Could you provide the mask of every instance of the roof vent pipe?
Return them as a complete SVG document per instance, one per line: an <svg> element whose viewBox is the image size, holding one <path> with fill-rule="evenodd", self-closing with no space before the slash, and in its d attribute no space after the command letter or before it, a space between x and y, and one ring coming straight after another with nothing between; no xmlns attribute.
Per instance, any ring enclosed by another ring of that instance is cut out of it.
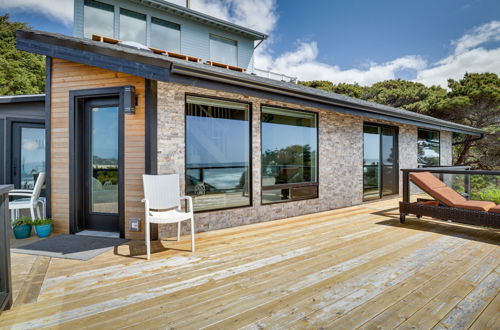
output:
<svg viewBox="0 0 500 330"><path fill-rule="evenodd" d="M190 0L186 0L186 8L190 8Z"/></svg>

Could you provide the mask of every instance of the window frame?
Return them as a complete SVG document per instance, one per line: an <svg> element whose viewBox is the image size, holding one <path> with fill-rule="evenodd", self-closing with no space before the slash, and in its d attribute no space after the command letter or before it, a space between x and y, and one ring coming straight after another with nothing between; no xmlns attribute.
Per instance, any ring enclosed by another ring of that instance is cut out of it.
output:
<svg viewBox="0 0 500 330"><path fill-rule="evenodd" d="M167 23L167 25L169 24L178 26L179 36L179 53L182 53L182 25L178 23L154 16L151 16L150 22L149 23L149 27L150 28L146 30L147 34L149 29L149 31L149 42L149 46L152 47L156 48L151 44L152 38L153 33L152 30L154 24L158 25L162 25L160 24L154 23L155 20ZM162 49L164 48L160 48L158 49ZM170 28L174 29L173 27Z"/></svg>
<svg viewBox="0 0 500 330"><path fill-rule="evenodd" d="M147 46L148 42L148 24L150 24L150 22L148 22L148 15L144 13L133 10L123 7L119 7L118 10L118 17L119 15L118 24L118 39L123 40L127 40L122 37L122 16L126 16L130 18L134 18L140 20L142 20L142 18L138 18L138 16L143 16L144 18L144 28L145 26L144 42L139 42L142 44ZM131 14L127 14L127 12L129 13ZM130 40L133 41L135 40ZM134 41L137 42L139 41Z"/></svg>
<svg viewBox="0 0 500 330"><path fill-rule="evenodd" d="M439 130L435 130L424 128L418 127L417 130L417 167L440 167L441 165L441 135ZM438 164L436 165L419 164L418 161L418 153L419 147L418 143L419 139L418 134L419 136L419 131L433 132L437 133L438 137L439 156L438 157Z"/></svg>
<svg viewBox="0 0 500 330"><path fill-rule="evenodd" d="M219 62L212 59L212 55L211 46L212 36L216 38L223 39L235 42L236 52L236 64L224 63L222 64L225 64L235 66L239 66L239 44L238 40L233 39L223 36L213 33L209 33L209 59L210 61Z"/></svg>
<svg viewBox="0 0 500 330"><path fill-rule="evenodd" d="M227 210L237 209L253 207L253 156L252 152L253 148L253 136L252 132L253 128L252 121L253 123L253 106L252 102L248 102L235 99L228 98L195 93L185 93L184 98L184 114L183 112L184 120L184 191L184 195L188 195L186 191L187 185L186 186L187 162L187 118L187 108L188 104L187 99L189 96L224 101L226 101L248 105L249 141L249 155L248 186L249 204L245 205L210 209L211 210L193 210L195 214L197 214Z"/></svg>
<svg viewBox="0 0 500 330"><path fill-rule="evenodd" d="M319 190L320 175L319 171L320 165L320 154L319 150L320 142L319 118L320 113L306 110L287 107L272 105L274 104L262 103L261 102L259 118L260 124L260 164L261 168L260 173L261 201L261 205L265 206L268 205L278 204L301 201L308 200L312 200L320 198L320 188ZM262 128L263 124L262 117L264 107L273 108L305 113L315 115L316 129L317 130L316 137L317 152L316 167L316 182L283 184L277 184L270 186L263 186L262 173L262 159L263 145ZM317 193L315 197L307 198L299 198L265 203L263 200L263 192L267 190L290 189L290 193L293 188L300 188L302 187L317 187Z"/></svg>
<svg viewBox="0 0 500 330"><path fill-rule="evenodd" d="M82 27L83 25L82 32L84 39L85 37L85 17L86 19L85 11L85 7L88 7L105 11L109 13L112 13L113 18L112 25L112 35L108 37L110 37L114 38L115 36L115 15L116 17L115 5L112 5L101 1L95 0L84 0L83 3L83 18Z"/></svg>

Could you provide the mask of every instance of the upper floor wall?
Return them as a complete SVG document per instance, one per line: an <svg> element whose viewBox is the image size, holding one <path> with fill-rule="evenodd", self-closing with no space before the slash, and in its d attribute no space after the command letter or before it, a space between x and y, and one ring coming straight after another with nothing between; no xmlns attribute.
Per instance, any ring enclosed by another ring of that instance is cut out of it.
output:
<svg viewBox="0 0 500 330"><path fill-rule="evenodd" d="M205 61L210 60L244 68L249 72L253 72L253 64L254 42L259 38L235 32L212 24L206 23L188 16L175 15L161 8L157 8L127 0L75 0L74 13L74 36L90 38L95 34L122 40L135 41L147 46L201 58Z"/></svg>

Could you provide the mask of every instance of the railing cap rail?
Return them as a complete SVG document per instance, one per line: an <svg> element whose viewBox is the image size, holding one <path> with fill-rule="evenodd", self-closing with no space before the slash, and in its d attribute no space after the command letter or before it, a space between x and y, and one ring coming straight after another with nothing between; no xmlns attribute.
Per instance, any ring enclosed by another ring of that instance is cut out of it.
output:
<svg viewBox="0 0 500 330"><path fill-rule="evenodd" d="M412 169L402 169L400 170L404 173L417 172L426 172L448 174L459 174L480 175L500 175L500 171L480 170L459 170L435 168L414 168Z"/></svg>

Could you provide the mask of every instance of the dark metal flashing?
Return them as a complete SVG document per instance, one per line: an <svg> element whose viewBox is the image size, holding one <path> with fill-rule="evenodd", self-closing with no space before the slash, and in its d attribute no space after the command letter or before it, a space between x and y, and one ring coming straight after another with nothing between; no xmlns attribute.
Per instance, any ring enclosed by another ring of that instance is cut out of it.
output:
<svg viewBox="0 0 500 330"><path fill-rule="evenodd" d="M127 73L149 79L168 82L176 82L184 84L228 91L233 90L245 95L256 95L260 97L276 99L286 99L291 103L316 107L328 110L395 122L421 127L454 132L478 136L487 132L483 130L408 111L353 98L300 85L278 81L253 75L181 60L170 57L90 40L89 39L70 37L54 33L21 30L16 32L18 49L24 50L95 66L115 71Z"/></svg>
<svg viewBox="0 0 500 330"><path fill-rule="evenodd" d="M169 72L167 63L163 62L163 68L149 63L157 61L142 61L134 56L123 56L117 52L113 52L105 54L109 52L96 52L86 49L85 45L77 45L70 42L66 45L54 44L48 44L47 41L24 39L23 33L17 33L17 49L40 54L47 56L66 60L84 64L91 66L95 66L113 71L121 72L150 79L157 80L168 81Z"/></svg>
<svg viewBox="0 0 500 330"><path fill-rule="evenodd" d="M30 95L18 95L0 96L0 104L11 103L16 103L35 102L42 102L46 99L44 94L32 94Z"/></svg>
<svg viewBox="0 0 500 330"><path fill-rule="evenodd" d="M89 99L105 97L118 97L119 99L119 156L119 166L122 170L119 173L118 204L119 224L120 238L125 238L125 195L124 184L125 180L124 161L124 120L125 122L123 108L125 88L130 86L119 86L121 87L97 88L81 90L74 90L70 91L69 104L69 153L70 166L69 170L70 202L69 208L70 218L70 233L75 234L78 230L78 221L77 216L80 211L78 200L82 190L78 185L78 177L77 179L78 168L76 144L78 138L76 129L79 127L78 116L78 108L85 99Z"/></svg>
<svg viewBox="0 0 500 330"><path fill-rule="evenodd" d="M45 184L46 190L46 214L48 218L51 218L51 85L52 63L52 57L46 57L45 97L45 126L46 138L45 145L46 143L45 154L45 164L46 180Z"/></svg>

